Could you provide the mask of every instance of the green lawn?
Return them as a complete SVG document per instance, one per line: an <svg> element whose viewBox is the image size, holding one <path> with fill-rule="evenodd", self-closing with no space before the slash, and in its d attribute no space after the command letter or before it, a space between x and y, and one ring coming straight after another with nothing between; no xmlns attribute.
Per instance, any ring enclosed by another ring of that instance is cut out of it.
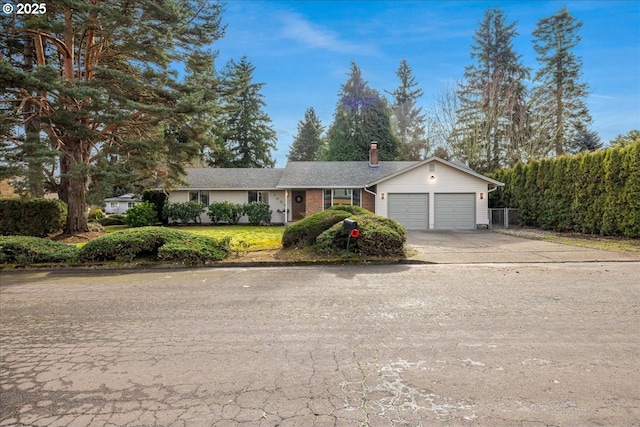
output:
<svg viewBox="0 0 640 427"><path fill-rule="evenodd" d="M196 234L218 238L222 238L229 235L231 238L230 246L234 251L238 250L242 252L252 252L266 250L281 249L281 244L282 238L285 228L284 226L261 226L239 225L205 226L201 225L195 226L190 226L175 227L175 228ZM119 225L117 226L105 226L105 232L110 233L116 231L127 229L127 225ZM86 243L80 243L75 246L82 247Z"/></svg>
<svg viewBox="0 0 640 427"><path fill-rule="evenodd" d="M228 236L232 237L230 245L232 249L239 249L242 251L260 251L265 250L280 249L285 226L267 226L231 225L224 225L222 226L197 226L179 227L180 229L197 234L218 238Z"/></svg>

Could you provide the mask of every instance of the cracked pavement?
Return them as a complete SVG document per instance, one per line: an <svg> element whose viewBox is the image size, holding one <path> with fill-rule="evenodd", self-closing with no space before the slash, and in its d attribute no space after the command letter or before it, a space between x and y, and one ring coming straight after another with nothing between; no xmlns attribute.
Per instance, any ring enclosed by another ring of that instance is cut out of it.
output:
<svg viewBox="0 0 640 427"><path fill-rule="evenodd" d="M151 270L0 271L0 426L565 426L640 426L640 334L640 289L637 262L614 263L349 266Z"/></svg>

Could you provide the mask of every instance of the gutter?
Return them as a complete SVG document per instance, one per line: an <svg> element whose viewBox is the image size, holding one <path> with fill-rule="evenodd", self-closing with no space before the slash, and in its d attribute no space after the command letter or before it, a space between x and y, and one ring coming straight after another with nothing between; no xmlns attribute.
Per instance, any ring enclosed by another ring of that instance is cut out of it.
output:
<svg viewBox="0 0 640 427"><path fill-rule="evenodd" d="M366 184L362 189L373 196L375 201L377 202L378 200L378 194L377 194L370 190L368 190Z"/></svg>

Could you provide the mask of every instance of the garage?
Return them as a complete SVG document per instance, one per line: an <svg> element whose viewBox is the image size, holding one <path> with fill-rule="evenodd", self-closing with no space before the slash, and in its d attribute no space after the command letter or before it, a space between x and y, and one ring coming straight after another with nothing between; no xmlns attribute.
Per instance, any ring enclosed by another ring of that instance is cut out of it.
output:
<svg viewBox="0 0 640 427"><path fill-rule="evenodd" d="M435 194L434 205L434 228L445 230L476 229L475 206L475 194L471 193L451 193L449 194Z"/></svg>
<svg viewBox="0 0 640 427"><path fill-rule="evenodd" d="M428 193L390 193L388 196L388 217L402 224L409 230L424 230L428 229Z"/></svg>

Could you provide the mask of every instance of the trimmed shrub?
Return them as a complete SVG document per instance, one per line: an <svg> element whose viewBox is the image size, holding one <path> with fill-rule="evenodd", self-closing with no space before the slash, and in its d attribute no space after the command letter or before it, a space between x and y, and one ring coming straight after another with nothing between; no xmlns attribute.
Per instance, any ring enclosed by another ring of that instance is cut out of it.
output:
<svg viewBox="0 0 640 427"><path fill-rule="evenodd" d="M44 237L61 231L65 223L68 210L66 203L55 199L34 198L32 199L0 199L0 235L15 235Z"/></svg>
<svg viewBox="0 0 640 427"><path fill-rule="evenodd" d="M210 261L222 260L227 257L230 252L229 244L231 239L229 236L222 239L215 239L204 236L199 236L194 234L183 239L169 241L162 246L158 248L158 259L165 261L171 261L182 262L186 264L201 264Z"/></svg>
<svg viewBox="0 0 640 427"><path fill-rule="evenodd" d="M167 203L164 208L163 213L169 222L186 224L190 222L196 223L200 223L200 216L204 211L204 204L197 202L191 201L189 202Z"/></svg>
<svg viewBox="0 0 640 427"><path fill-rule="evenodd" d="M350 218L358 223L360 235L357 239L352 239L350 249L362 256L369 257L389 257L404 256L404 249L406 229L402 225L391 219L371 214L366 215L355 215ZM326 253L333 253L346 250L349 231L344 229L342 223L337 223L316 237L316 247L318 251Z"/></svg>
<svg viewBox="0 0 640 427"><path fill-rule="evenodd" d="M96 222L89 222L88 225L88 230L91 232L103 232L105 231L104 227L100 224Z"/></svg>
<svg viewBox="0 0 640 427"><path fill-rule="evenodd" d="M122 230L102 236L87 243L81 250L80 257L81 261L106 261L110 260L123 261L130 261L142 257L150 257L160 260L182 261L189 263L211 261L223 259L229 254L228 239L216 239L209 237L196 235L185 231L168 229L161 227L143 227L132 229Z"/></svg>
<svg viewBox="0 0 640 427"><path fill-rule="evenodd" d="M0 264L13 264L26 265L38 263L77 262L80 250L76 246L37 237L19 236L0 236Z"/></svg>
<svg viewBox="0 0 640 427"><path fill-rule="evenodd" d="M125 222L129 227L136 227L149 226L155 224L158 219L154 204L147 202L143 202L141 203L137 203L127 210Z"/></svg>
<svg viewBox="0 0 640 427"><path fill-rule="evenodd" d="M103 226L116 225L125 225L126 217L125 215L121 214L111 214L113 215L109 215L104 218L99 220L99 224Z"/></svg>
<svg viewBox="0 0 640 427"><path fill-rule="evenodd" d="M339 210L348 212L352 214L353 215L373 214L372 212L366 209L359 206L347 205L336 205L326 209L329 210Z"/></svg>
<svg viewBox="0 0 640 427"><path fill-rule="evenodd" d="M237 224L242 216L245 214L245 205L236 204L229 201L222 201L218 202L214 202L209 205L207 209L207 214L214 224L226 223L231 224Z"/></svg>
<svg viewBox="0 0 640 427"><path fill-rule="evenodd" d="M252 202L244 205L243 209L244 213L248 216L248 220L251 225L269 224L271 221L272 210L271 212L270 207L267 203L258 202L260 203Z"/></svg>
<svg viewBox="0 0 640 427"><path fill-rule="evenodd" d="M352 216L352 214L344 210L334 209L327 209L304 218L286 228L282 240L283 248L300 247L311 245L315 243L317 236L337 223L342 223L343 220Z"/></svg>

